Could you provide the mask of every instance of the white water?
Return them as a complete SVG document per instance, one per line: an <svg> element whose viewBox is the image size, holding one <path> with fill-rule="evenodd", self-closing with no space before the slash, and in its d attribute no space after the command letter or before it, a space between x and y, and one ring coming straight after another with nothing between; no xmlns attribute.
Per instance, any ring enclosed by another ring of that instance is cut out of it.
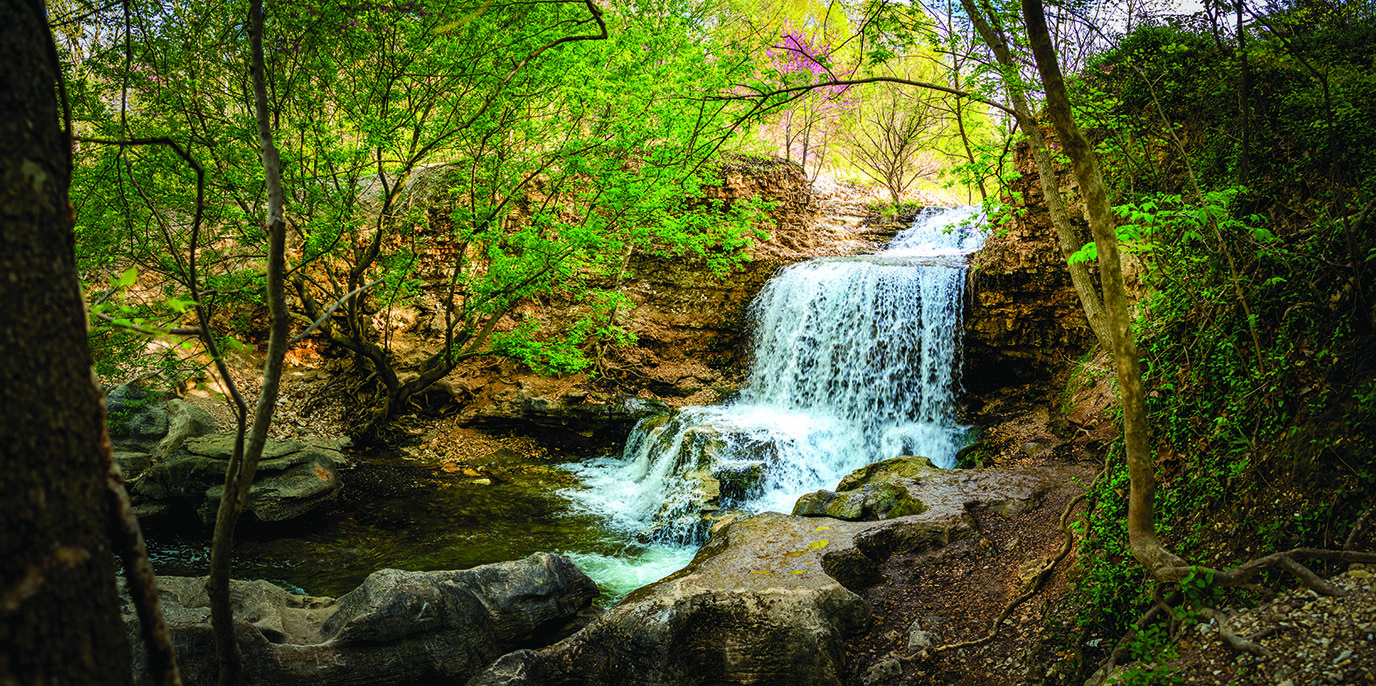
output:
<svg viewBox="0 0 1376 686"><path fill-rule="evenodd" d="M930 208L878 255L817 259L787 267L774 277L751 305L753 363L739 399L727 405L683 408L668 419L646 420L634 429L621 456L604 458L573 467L585 487L568 492L580 506L605 516L613 530L648 541L684 547L683 564L706 532L704 477L720 485L720 510L789 512L798 496L821 488L832 488L848 472L869 463L901 455L923 455L949 469L967 431L955 422L965 278L964 256L979 246L981 231L958 225L977 220L977 208Z"/></svg>

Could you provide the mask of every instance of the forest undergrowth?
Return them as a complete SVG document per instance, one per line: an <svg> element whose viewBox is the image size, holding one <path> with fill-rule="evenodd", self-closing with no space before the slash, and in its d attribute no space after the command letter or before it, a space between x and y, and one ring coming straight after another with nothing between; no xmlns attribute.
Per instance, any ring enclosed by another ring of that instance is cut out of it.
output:
<svg viewBox="0 0 1376 686"><path fill-rule="evenodd" d="M1301 547L1370 550L1376 542L1368 514L1376 503L1376 359L1373 355L1373 261L1376 250L1376 23L1356 10L1307 5L1250 17L1241 38L1203 20L1166 22L1142 27L1088 68L1077 87L1098 127L1100 153L1118 193L1119 236L1140 264L1141 294L1136 326L1144 360L1149 419L1158 480L1157 523L1164 543L1193 564L1222 569L1269 554ZM1157 585L1132 559L1126 528L1128 474L1120 442L1108 452L1105 475L1094 486L1073 607L1058 619L1065 652L1082 662L1074 673L1085 677L1116 648L1139 666L1167 660L1181 631L1202 621L1193 608L1250 605L1298 582L1276 574L1257 586L1224 592L1203 575L1182 584L1186 597L1170 620L1132 629L1159 598ZM1171 668L1158 666L1129 669L1123 683L1175 683ZM1346 564L1318 565L1323 577L1346 570ZM1093 383L1091 374L1074 377L1073 383Z"/></svg>

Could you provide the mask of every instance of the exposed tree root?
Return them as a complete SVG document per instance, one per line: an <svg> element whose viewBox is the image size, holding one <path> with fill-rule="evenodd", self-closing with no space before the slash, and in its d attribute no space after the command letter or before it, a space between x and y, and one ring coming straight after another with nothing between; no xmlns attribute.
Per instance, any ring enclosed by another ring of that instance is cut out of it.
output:
<svg viewBox="0 0 1376 686"><path fill-rule="evenodd" d="M1246 638L1239 636L1230 629L1227 622L1229 616L1217 609L1205 607L1199 611L1201 615L1214 621L1218 632L1231 648L1238 652L1246 652L1264 659L1270 659L1273 655L1269 649Z"/></svg>
<svg viewBox="0 0 1376 686"><path fill-rule="evenodd" d="M1211 574L1211 584L1220 587L1245 589L1266 592L1266 588L1250 583L1251 579L1261 572L1270 569L1284 570L1294 576L1306 587L1318 593L1332 597L1341 597L1347 595L1344 590L1322 578L1299 562L1297 558L1318 559L1328 561L1355 563L1376 563L1376 552L1304 548L1297 548L1255 559L1224 571L1216 571L1203 568L1186 568L1186 572L1174 578L1181 579L1190 572ZM1130 644L1140 630L1154 621L1162 613L1174 618L1174 608L1184 596L1178 591L1163 599L1160 592L1170 581L1157 585L1156 596L1157 602L1143 614L1086 683L1086 686L1102 684L1122 658L1128 657L1126 646ZM1227 626L1227 615L1211 606L1197 609L1198 613L1217 622L1220 635L1229 646L1239 652L1245 652L1269 659L1273 654L1267 648L1255 642L1270 634L1261 634L1248 638L1233 633Z"/></svg>

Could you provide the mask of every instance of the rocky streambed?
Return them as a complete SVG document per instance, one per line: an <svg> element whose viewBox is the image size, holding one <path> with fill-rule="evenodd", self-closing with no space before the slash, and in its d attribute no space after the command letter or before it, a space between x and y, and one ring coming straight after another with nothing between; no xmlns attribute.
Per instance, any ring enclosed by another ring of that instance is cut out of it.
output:
<svg viewBox="0 0 1376 686"><path fill-rule="evenodd" d="M889 517L869 506L841 514L846 517L769 513L721 521L687 567L635 592L604 612L593 609L598 587L566 558L540 552L517 562L478 566L464 572L374 572L356 589L336 599L293 595L263 581L236 584L236 626L250 666L248 683L405 684L419 683L534 684L842 683L855 668L846 640L870 631L878 620L863 594L884 580L884 567L893 557L941 550L978 537L980 516L1013 517L1038 508L1043 497L1070 477L1064 467L1048 466L1011 469L940 470L923 458L901 458L855 472L838 492L839 498L864 501L872 495L901 492L917 514ZM209 639L208 612L201 579L164 578L163 596L189 685L213 681L213 644ZM137 625L129 614L130 637L136 639Z"/></svg>

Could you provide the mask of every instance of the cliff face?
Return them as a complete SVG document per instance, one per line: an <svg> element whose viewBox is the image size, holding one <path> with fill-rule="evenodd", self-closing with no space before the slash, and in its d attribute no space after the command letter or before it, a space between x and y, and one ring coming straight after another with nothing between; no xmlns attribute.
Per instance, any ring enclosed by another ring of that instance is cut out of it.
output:
<svg viewBox="0 0 1376 686"><path fill-rule="evenodd" d="M443 391L459 404L459 417L467 423L487 428L535 433L548 441L573 445L600 445L621 440L637 413L617 413L629 396L658 399L674 405L709 404L722 400L739 383L748 345L747 305L781 266L825 252L829 236L812 228L817 211L806 178L798 166L774 160L741 157L730 160L721 169L722 184L705 189L708 197L728 202L757 198L773 203L763 227L771 236L750 250L751 256L731 273L718 276L701 263L636 254L628 264L630 274L620 289L635 305L620 315L620 323L637 339L636 345L604 349L594 372L547 378L511 361L483 361L461 366L445 379ZM557 302L541 315L555 322L561 317ZM611 420L605 426L588 418L601 412Z"/></svg>
<svg viewBox="0 0 1376 686"><path fill-rule="evenodd" d="M1003 232L992 237L972 259L966 332L964 385L972 397L984 396L1004 388L1048 384L1061 369L1091 346L1095 340L1072 285L1060 251L1028 148L1023 144L1017 149L1016 162L1023 176L1012 185L1017 197L1011 205L1013 212ZM1078 207L1071 206L1072 219L1080 219ZM1071 181L1068 169L1061 180L1063 187ZM1089 238L1086 224L1083 238Z"/></svg>
<svg viewBox="0 0 1376 686"><path fill-rule="evenodd" d="M682 396L695 395L698 389L721 382L739 369L748 333L747 306L769 278L782 266L820 253L824 237L809 229L817 213L806 177L797 165L769 159L736 157L721 168L722 184L705 189L707 197L730 202L757 198L774 204L767 214L769 238L752 248L750 258L731 274L719 276L694 263L640 255L631 261L632 278L624 285L624 293L637 304L625 323L639 341L635 349L624 351L629 361L637 364L647 390L659 395ZM700 378L705 372L714 378Z"/></svg>

